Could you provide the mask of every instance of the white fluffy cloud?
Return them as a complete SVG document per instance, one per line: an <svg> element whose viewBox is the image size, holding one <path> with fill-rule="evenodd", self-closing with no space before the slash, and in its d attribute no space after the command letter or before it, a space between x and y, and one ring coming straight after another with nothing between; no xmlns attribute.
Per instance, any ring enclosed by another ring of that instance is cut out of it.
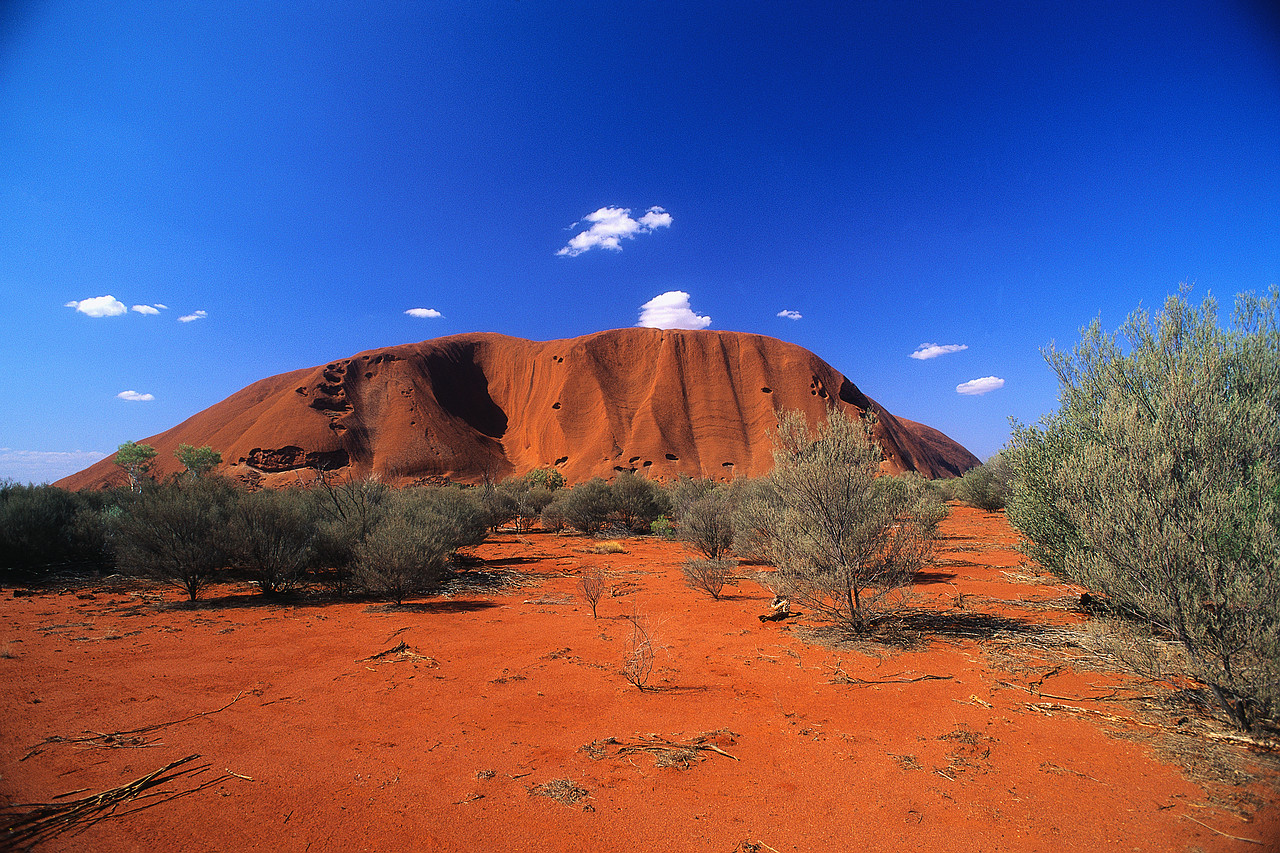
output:
<svg viewBox="0 0 1280 853"><path fill-rule="evenodd" d="M135 402L147 402L155 399L153 394L147 393L142 393L132 390L125 390L116 395L118 399Z"/></svg>
<svg viewBox="0 0 1280 853"><path fill-rule="evenodd" d="M104 458L106 453L94 451L37 451L17 450L5 447L0 449L0 479L11 479L21 483L50 483L77 472Z"/></svg>
<svg viewBox="0 0 1280 853"><path fill-rule="evenodd" d="M139 304L131 306L131 311L146 315L156 315L160 313L159 309L163 306Z"/></svg>
<svg viewBox="0 0 1280 853"><path fill-rule="evenodd" d="M959 344L940 345L933 343L922 343L915 352L911 353L910 357L914 359L923 360L931 359L943 355L962 351L968 349L967 345Z"/></svg>
<svg viewBox="0 0 1280 853"><path fill-rule="evenodd" d="M443 317L442 313L435 309L429 308L413 308L405 311L404 313L410 316L418 318L439 318Z"/></svg>
<svg viewBox="0 0 1280 853"><path fill-rule="evenodd" d="M957 393L965 395L982 395L1000 388L1004 386L1006 380L994 376L990 376L967 381L956 386Z"/></svg>
<svg viewBox="0 0 1280 853"><path fill-rule="evenodd" d="M186 323L205 318L208 316L207 312L203 310L197 310L190 314L184 315L178 318L178 322Z"/></svg>
<svg viewBox="0 0 1280 853"><path fill-rule="evenodd" d="M588 229L575 235L568 244L557 252L558 256L574 257L595 248L603 248L621 252L620 239L632 239L638 234L648 233L657 228L668 227L672 224L672 216L659 206L653 206L638 220L631 217L631 208L604 207L584 217L582 222L590 223Z"/></svg>
<svg viewBox="0 0 1280 853"><path fill-rule="evenodd" d="M690 306L690 295L682 291L669 291L653 298L641 306L638 326L643 327L663 329L681 329L694 330L707 328L711 322L710 316L700 316L693 312Z"/></svg>
<svg viewBox="0 0 1280 853"><path fill-rule="evenodd" d="M796 310L785 309L778 312L776 316L780 318L785 318L793 320L798 320L802 319L802 314Z"/></svg>
<svg viewBox="0 0 1280 853"><path fill-rule="evenodd" d="M123 302L110 295L106 295L77 301L73 300L65 303L65 307L69 307L90 317L96 318L122 315L126 313L127 309Z"/></svg>

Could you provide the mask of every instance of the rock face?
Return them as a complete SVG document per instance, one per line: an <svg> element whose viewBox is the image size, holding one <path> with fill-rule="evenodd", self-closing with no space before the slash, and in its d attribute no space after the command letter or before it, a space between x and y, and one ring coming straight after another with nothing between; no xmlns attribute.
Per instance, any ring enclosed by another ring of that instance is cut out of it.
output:
<svg viewBox="0 0 1280 853"><path fill-rule="evenodd" d="M370 351L322 366L269 377L251 385L167 431L143 441L157 448L157 474L181 470L173 452L179 444L209 445L223 454L223 472L279 486L312 479L317 466L352 476L376 475L393 484L440 477L472 483L544 467L557 467L570 483L631 469L656 479L685 474L723 479L763 475L772 467L771 436L779 409L799 409L816 423L831 405L855 414L873 410L879 419L873 436L883 450L885 472L917 471L930 478L959 475L980 461L938 430L887 413L836 370L802 347L755 334L632 328L539 343L490 333L465 334ZM123 474L110 457L58 483L74 490L124 482Z"/></svg>

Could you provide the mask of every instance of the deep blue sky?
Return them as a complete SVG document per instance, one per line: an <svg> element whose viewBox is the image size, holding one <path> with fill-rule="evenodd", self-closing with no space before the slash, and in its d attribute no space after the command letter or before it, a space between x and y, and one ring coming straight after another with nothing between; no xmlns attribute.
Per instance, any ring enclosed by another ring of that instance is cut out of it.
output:
<svg viewBox="0 0 1280 853"><path fill-rule="evenodd" d="M1114 329L1138 303L1155 308L1185 280L1223 299L1280 282L1280 36L1264 2L934 3L362 3L0 2L0 391L0 477L39 480L72 472L127 440L154 435L261 377L382 346L477 330L548 340L636 324L644 302L680 290L711 327L769 334L812 349L894 413L936 426L986 458L1007 440L1009 415L1030 422L1056 407L1056 384L1038 351L1052 339L1067 346L1094 315ZM600 208L629 209L639 231L610 248L558 254ZM126 305L166 305L156 313L92 317L66 303L109 295ZM959 395L957 385L990 376L1005 384L984 395ZM908 357L924 342L968 348L927 360ZM671 220L647 229L637 222L653 206ZM409 317L410 308L432 308L443 317Z"/></svg>

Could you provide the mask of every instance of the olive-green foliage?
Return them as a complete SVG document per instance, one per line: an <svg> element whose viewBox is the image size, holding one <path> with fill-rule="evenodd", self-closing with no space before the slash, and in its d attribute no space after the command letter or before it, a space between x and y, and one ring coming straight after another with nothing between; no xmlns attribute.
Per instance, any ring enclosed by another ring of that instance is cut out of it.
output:
<svg viewBox="0 0 1280 853"><path fill-rule="evenodd" d="M487 513L474 494L455 487L410 489L393 494L384 517L355 550L355 577L358 584L369 592L390 598L398 604L411 594L428 589L444 578L451 556L458 548L482 543L488 530Z"/></svg>
<svg viewBox="0 0 1280 853"><path fill-rule="evenodd" d="M873 627L887 611L891 594L912 582L915 573L931 555L936 523L935 509L925 504L925 494L896 477L879 476L880 450L870 439L872 420L856 421L834 408L818 431L811 430L802 412L784 412L780 418L774 453L775 465L768 479L772 491L763 489L750 515L765 556L778 568L778 575L787 595L828 619L856 632Z"/></svg>
<svg viewBox="0 0 1280 853"><path fill-rule="evenodd" d="M545 468L528 471L524 478L532 488L543 488L553 492L565 486L566 481L563 475L557 470L553 468Z"/></svg>
<svg viewBox="0 0 1280 853"><path fill-rule="evenodd" d="M958 495L958 491L961 478L955 477L953 478L945 478L930 481L931 485L937 490L942 500L946 501L959 500Z"/></svg>
<svg viewBox="0 0 1280 853"><path fill-rule="evenodd" d="M673 517L678 518L694 503L718 487L715 481L708 478L692 478L685 474L680 474L667 487Z"/></svg>
<svg viewBox="0 0 1280 853"><path fill-rule="evenodd" d="M174 454L190 475L196 477L204 476L210 472L222 462L221 454L207 445L198 448L187 444L180 444Z"/></svg>
<svg viewBox="0 0 1280 853"><path fill-rule="evenodd" d="M707 561L719 561L732 546L734 541L733 506L729 490L724 487L717 487L706 492L684 508L677 518L678 537L690 547L700 552Z"/></svg>
<svg viewBox="0 0 1280 853"><path fill-rule="evenodd" d="M1277 327L1277 290L1265 297L1239 296L1233 326L1220 329L1211 298L1195 309L1181 297L1170 297L1155 318L1137 310L1122 328L1123 346L1094 320L1071 354L1049 348L1044 354L1061 381L1060 409L1034 426L1016 425L1007 457L1012 473L1008 518L1030 540L1026 551L1049 570L1105 596L1113 609L1140 618L1184 644L1196 678L1210 687L1233 722L1246 731L1280 712L1280 331Z"/></svg>
<svg viewBox="0 0 1280 853"><path fill-rule="evenodd" d="M73 492L47 485L25 485L4 481L0 485L0 568L19 568L27 570L45 570L68 564L87 564L102 567L109 564L101 522L101 509L110 492Z"/></svg>
<svg viewBox="0 0 1280 853"><path fill-rule="evenodd" d="M1009 474L1009 466L1002 454L996 454L987 460L985 464L969 470L959 479L955 489L955 498L973 507L992 512L1005 508L1007 498Z"/></svg>
<svg viewBox="0 0 1280 853"><path fill-rule="evenodd" d="M515 518L517 514L517 499L514 493L516 489L526 485L522 480L508 480L501 486L488 482L480 487L480 503L484 510L488 529L495 531Z"/></svg>
<svg viewBox="0 0 1280 853"><path fill-rule="evenodd" d="M522 477L510 477L493 489L486 487L484 493L485 504L492 517L500 517L503 523L514 520L517 532L527 530L553 499L553 490L543 485L536 485L535 482L545 482L547 477L533 478L528 475Z"/></svg>
<svg viewBox="0 0 1280 853"><path fill-rule="evenodd" d="M602 478L597 477L566 490L558 491L544 513L544 517L558 518L581 532L590 534L598 531L605 523L614 509L614 497L612 489Z"/></svg>
<svg viewBox="0 0 1280 853"><path fill-rule="evenodd" d="M734 509L731 523L734 531L732 550L740 558L762 562L769 561L766 549L768 535L771 528L768 524L771 508L775 505L776 497L773 485L768 478L736 478L729 486L731 499Z"/></svg>
<svg viewBox="0 0 1280 853"><path fill-rule="evenodd" d="M126 472L131 489L136 492L140 490L143 480L148 476L153 465L156 454L154 447L146 444L137 444L131 440L119 445L113 461Z"/></svg>
<svg viewBox="0 0 1280 853"><path fill-rule="evenodd" d="M653 521L671 509L670 499L661 485L629 471L622 471L615 479L610 486L613 504L613 515L622 525L635 532L646 532Z"/></svg>
<svg viewBox="0 0 1280 853"><path fill-rule="evenodd" d="M290 489L281 491L266 490L240 493L232 509L228 531L230 551L234 559L252 570L263 594L277 594L287 591L301 582L315 555L314 548L318 533L318 515L315 502L302 490Z"/></svg>
<svg viewBox="0 0 1280 853"><path fill-rule="evenodd" d="M114 541L120 567L144 573L180 588L194 601L214 579L216 571L225 564L227 557L227 519L236 498L234 485L221 478L207 477L197 480L178 480L144 489L116 520Z"/></svg>
<svg viewBox="0 0 1280 853"><path fill-rule="evenodd" d="M322 579L340 593L348 589L357 549L384 517L391 490L386 485L372 479L354 480L338 483L322 475L310 492L317 520L317 537L314 544L317 567L324 571Z"/></svg>
<svg viewBox="0 0 1280 853"><path fill-rule="evenodd" d="M663 515L650 523L650 532L654 535L666 539L672 539L676 537L677 533L675 526L667 515Z"/></svg>

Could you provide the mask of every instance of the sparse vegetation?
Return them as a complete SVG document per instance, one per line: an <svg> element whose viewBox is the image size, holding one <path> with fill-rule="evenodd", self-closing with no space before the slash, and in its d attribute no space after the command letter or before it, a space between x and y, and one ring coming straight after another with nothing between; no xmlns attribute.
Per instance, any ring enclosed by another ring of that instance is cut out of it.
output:
<svg viewBox="0 0 1280 853"><path fill-rule="evenodd" d="M735 564L730 560L690 559L684 562L681 567L687 585L692 589L704 591L714 599L719 600L722 591L729 579Z"/></svg>
<svg viewBox="0 0 1280 853"><path fill-rule="evenodd" d="M606 587L606 580L604 575L600 570L579 578L579 588L586 600L590 604L593 618L598 618L597 609L598 603Z"/></svg>
<svg viewBox="0 0 1280 853"><path fill-rule="evenodd" d="M1050 347L1044 355L1060 380L1061 409L1034 426L1017 425L1007 457L1013 475L1008 518L1028 538L1027 553L1052 572L1100 594L1112 612L1146 624L1154 635L1174 638L1185 648L1192 674L1211 690L1221 708L1238 728L1249 731L1280 713L1280 334L1277 324L1278 292L1274 287L1266 298L1238 296L1233 326L1220 329L1212 298L1195 309L1181 296L1170 297L1154 318L1140 309L1121 328L1122 344L1095 319L1070 354Z"/></svg>
<svg viewBox="0 0 1280 853"><path fill-rule="evenodd" d="M958 480L953 488L955 498L973 507L993 512L1005 508L1010 474L1008 464L1002 454L996 454L987 460L985 464L969 470Z"/></svg>
<svg viewBox="0 0 1280 853"><path fill-rule="evenodd" d="M187 444L180 444L174 455L184 467L188 474L194 477L206 476L222 462L221 454L207 445L198 448Z"/></svg>
<svg viewBox="0 0 1280 853"><path fill-rule="evenodd" d="M633 613L629 618L632 628L627 657L623 667L623 673L628 682L642 692L646 689L653 669L655 654L654 644L647 618Z"/></svg>
<svg viewBox="0 0 1280 853"><path fill-rule="evenodd" d="M727 489L718 487L708 491L687 505L678 517L678 537L690 547L699 552L709 561L720 561L734 542L733 505Z"/></svg>
<svg viewBox="0 0 1280 853"><path fill-rule="evenodd" d="M142 481L148 477L153 465L156 454L154 447L146 444L138 444L132 441L127 441L118 446L114 459L115 464L124 470L128 478L131 489L135 492L141 491Z"/></svg>
<svg viewBox="0 0 1280 853"><path fill-rule="evenodd" d="M279 491L240 492L230 515L229 531L231 556L252 570L263 594L279 594L296 586L303 578L315 555L314 547L317 536L317 515L314 502L308 501L305 495L295 490Z"/></svg>

